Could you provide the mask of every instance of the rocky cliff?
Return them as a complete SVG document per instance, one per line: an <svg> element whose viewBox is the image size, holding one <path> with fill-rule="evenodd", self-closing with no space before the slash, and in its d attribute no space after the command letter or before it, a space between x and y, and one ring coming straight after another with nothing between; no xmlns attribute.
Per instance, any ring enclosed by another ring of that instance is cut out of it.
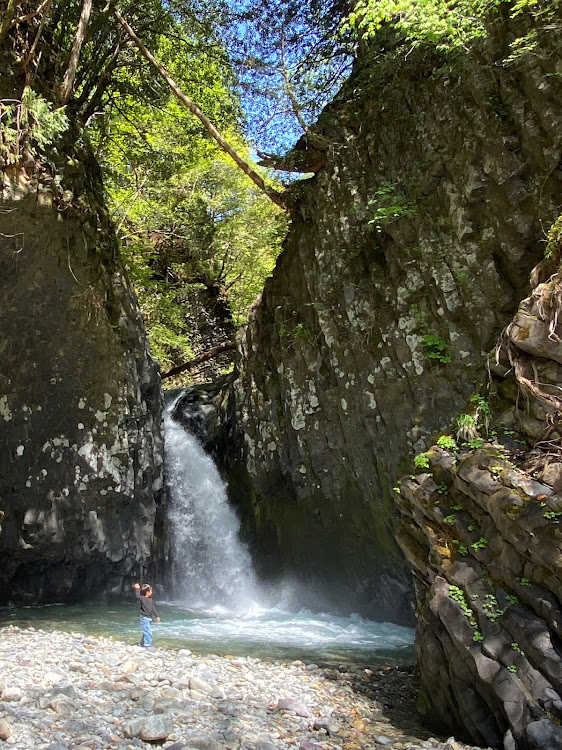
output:
<svg viewBox="0 0 562 750"><path fill-rule="evenodd" d="M149 355L136 300L125 276L103 201L100 172L87 149L75 145L70 130L45 153L15 164L4 163L0 220L0 350L3 356L0 377L0 506L5 513L0 536L0 603L64 601L120 589L124 577L135 574L150 560L156 504L162 492L161 400L160 377Z"/></svg>
<svg viewBox="0 0 562 750"><path fill-rule="evenodd" d="M494 372L489 402L494 410L488 431L495 439L470 452L441 439L450 449L431 448L420 461L428 470L402 481L399 506L403 517L397 537L415 572L418 625L417 643L422 677L422 708L443 730L462 727L471 740L496 747L533 749L562 747L562 587L561 531L562 505L562 470L560 385L562 381L559 315L562 278L558 273L538 287L523 303L505 333L497 353L490 362ZM472 445L482 443L482 439L472 437Z"/></svg>
<svg viewBox="0 0 562 750"><path fill-rule="evenodd" d="M292 224L282 255L242 339L240 373L236 386L240 454L234 462L234 495L253 529L264 575L284 572L298 577L331 603L384 619L409 621L409 573L391 533L395 512L392 487L431 438L451 421L486 378L486 355L528 290L528 273L544 253L544 231L559 213L562 120L559 33L538 31L538 47L508 66L509 42L522 31L499 24L478 54L443 55L422 49L380 48L365 51L338 99L323 113L315 130L324 147L321 153L306 139L298 146L299 158L318 174L296 185Z"/></svg>

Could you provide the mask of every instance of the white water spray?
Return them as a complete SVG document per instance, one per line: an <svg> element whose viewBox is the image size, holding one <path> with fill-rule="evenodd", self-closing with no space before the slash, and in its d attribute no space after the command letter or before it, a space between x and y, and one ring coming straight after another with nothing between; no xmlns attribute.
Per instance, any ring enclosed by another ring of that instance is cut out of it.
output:
<svg viewBox="0 0 562 750"><path fill-rule="evenodd" d="M228 503L226 488L211 458L206 454L198 440L171 417L178 400L176 399L166 408L164 422L167 483L170 496L169 522L173 554L173 584L178 596L190 607L197 609L222 609L241 612L247 610L255 596L256 585L249 552L239 539L239 522L234 511Z"/></svg>

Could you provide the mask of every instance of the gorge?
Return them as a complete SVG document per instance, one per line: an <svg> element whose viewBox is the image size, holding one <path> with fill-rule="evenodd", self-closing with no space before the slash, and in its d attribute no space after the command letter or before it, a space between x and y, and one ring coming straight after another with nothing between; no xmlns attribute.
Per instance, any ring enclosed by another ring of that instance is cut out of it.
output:
<svg viewBox="0 0 562 750"><path fill-rule="evenodd" d="M448 53L384 36L361 45L350 79L291 153L299 169L316 173L291 185L291 226L276 266L238 339L235 372L189 392L202 440L226 479L261 581L288 575L314 591L334 610L404 624L416 623L423 713L440 731L505 750L535 750L562 747L562 681L560 545L560 312L562 104L560 6L554 1L551 15L510 14L503 6L480 47ZM43 160L17 167L4 162L0 227L2 294L0 423L2 427L0 507L4 512L0 542L0 603L74 601L122 591L144 572L162 585L170 583L169 498L163 490L162 389L104 203L100 175L90 148L70 129ZM4 43L0 99L14 100L24 85ZM513 41L530 37L534 42L514 56Z"/></svg>

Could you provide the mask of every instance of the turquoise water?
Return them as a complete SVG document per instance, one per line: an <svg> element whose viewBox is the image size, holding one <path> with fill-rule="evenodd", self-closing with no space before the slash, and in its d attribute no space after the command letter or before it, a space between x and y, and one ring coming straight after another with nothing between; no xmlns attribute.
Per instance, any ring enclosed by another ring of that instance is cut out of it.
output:
<svg viewBox="0 0 562 750"><path fill-rule="evenodd" d="M413 641L415 632L410 628L388 623L378 623L353 615L345 617L307 611L292 612L257 607L242 617L218 609L202 611L191 610L178 602L158 602L157 606L163 622L153 624L154 645L172 648L187 648L200 655L212 654L256 657L267 660L290 661L299 659L307 663L366 666L380 664L408 664L414 661ZM133 644L140 638L137 603L132 601L126 604L55 605L39 607L0 607L0 625L32 626L44 630L58 630L110 637Z"/></svg>

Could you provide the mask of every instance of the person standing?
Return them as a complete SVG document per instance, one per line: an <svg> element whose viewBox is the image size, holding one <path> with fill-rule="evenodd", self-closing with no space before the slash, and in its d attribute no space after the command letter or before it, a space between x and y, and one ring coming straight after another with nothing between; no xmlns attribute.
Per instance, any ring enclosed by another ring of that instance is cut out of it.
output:
<svg viewBox="0 0 562 750"><path fill-rule="evenodd" d="M151 626L152 618L155 617L157 622L162 621L157 611L152 597L153 593L151 586L147 584L134 583L133 586L136 596L140 601L140 623L142 635L139 645L147 649L152 647L152 630Z"/></svg>

